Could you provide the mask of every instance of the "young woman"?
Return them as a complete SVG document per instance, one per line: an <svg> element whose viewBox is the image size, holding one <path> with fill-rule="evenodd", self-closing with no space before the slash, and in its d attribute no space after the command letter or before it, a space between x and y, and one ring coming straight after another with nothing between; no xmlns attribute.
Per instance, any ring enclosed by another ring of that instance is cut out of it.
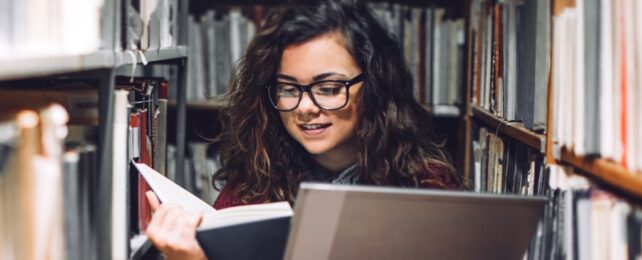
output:
<svg viewBox="0 0 642 260"><path fill-rule="evenodd" d="M461 180L448 162L447 157L436 143L428 120L429 116L413 96L411 75L406 65L399 45L373 17L364 4L352 0L344 1L325 0L314 4L294 4L272 13L250 44L233 77L229 94L230 107L224 111L224 128L220 137L222 169L214 175L215 181L225 184L213 207L218 209L245 204L285 201L294 202L299 184L303 181L327 182L337 184L352 184L457 189L461 187ZM150 193L149 199L156 211L146 233L158 248L169 256L204 257L193 236L200 217L191 216L176 206L159 205L154 195Z"/></svg>

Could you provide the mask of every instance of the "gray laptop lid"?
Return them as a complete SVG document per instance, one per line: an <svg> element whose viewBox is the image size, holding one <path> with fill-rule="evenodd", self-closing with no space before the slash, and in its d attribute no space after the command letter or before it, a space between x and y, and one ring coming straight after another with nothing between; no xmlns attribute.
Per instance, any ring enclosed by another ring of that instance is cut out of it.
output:
<svg viewBox="0 0 642 260"><path fill-rule="evenodd" d="M295 208L294 218L287 245L285 259L521 259L535 233L538 222L543 214L546 198L448 191L320 184L303 183L300 188Z"/></svg>

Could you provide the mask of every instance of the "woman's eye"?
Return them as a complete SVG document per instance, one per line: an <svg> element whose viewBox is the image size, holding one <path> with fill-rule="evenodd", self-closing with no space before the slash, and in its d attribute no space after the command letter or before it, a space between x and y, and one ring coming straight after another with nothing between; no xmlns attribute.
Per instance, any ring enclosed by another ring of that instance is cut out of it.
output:
<svg viewBox="0 0 642 260"><path fill-rule="evenodd" d="M314 88L314 93L319 95L328 96L332 96L340 94L344 88L342 84L338 83L324 83L324 84L317 86L319 87Z"/></svg>
<svg viewBox="0 0 642 260"><path fill-rule="evenodd" d="M279 86L278 87L278 95L281 97L297 97L298 95L298 90L296 87L285 85L281 85Z"/></svg>

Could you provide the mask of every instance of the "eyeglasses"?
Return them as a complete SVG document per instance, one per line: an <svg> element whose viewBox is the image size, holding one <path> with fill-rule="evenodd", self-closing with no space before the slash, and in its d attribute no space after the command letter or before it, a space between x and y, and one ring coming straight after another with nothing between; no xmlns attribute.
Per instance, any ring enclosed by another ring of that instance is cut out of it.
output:
<svg viewBox="0 0 642 260"><path fill-rule="evenodd" d="M349 97L349 88L354 85L363 81L363 72L352 79L347 81L337 80L325 80L312 83L308 85L302 85L291 83L278 82L267 87L268 95L271 103L275 109L284 112L291 111L297 108L301 101L304 92L308 93L314 104L321 109L329 111L343 108L348 103Z"/></svg>

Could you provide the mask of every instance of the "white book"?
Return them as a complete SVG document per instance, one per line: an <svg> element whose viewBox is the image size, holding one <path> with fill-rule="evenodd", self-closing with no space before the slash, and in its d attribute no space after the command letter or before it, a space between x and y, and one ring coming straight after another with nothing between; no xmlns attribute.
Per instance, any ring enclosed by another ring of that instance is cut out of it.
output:
<svg viewBox="0 0 642 260"><path fill-rule="evenodd" d="M436 8L434 12L433 35L433 47L432 54L433 52L432 69L432 105L441 104L439 99L441 88L443 87L441 83L440 70L445 69L440 66L441 55L445 55L446 54L441 52L442 46L442 28L443 18L445 14L445 10L440 8Z"/></svg>
<svg viewBox="0 0 642 260"><path fill-rule="evenodd" d="M101 44L100 19L101 8L104 3L104 0L63 0L61 2L59 18L63 20L61 24L62 32L61 39L62 47L61 52L67 54L85 54L99 49Z"/></svg>
<svg viewBox="0 0 642 260"><path fill-rule="evenodd" d="M577 201L576 209L577 211L577 237L578 259L591 259L590 255L591 249L591 243L590 239L592 234L591 233L591 201L587 198L582 198Z"/></svg>
<svg viewBox="0 0 642 260"><path fill-rule="evenodd" d="M275 218L286 217L290 217L293 213L291 207L288 202L279 202L232 207L217 211L211 206L181 187L146 165L138 163L133 163L139 172L162 203L170 203L179 205L185 210L191 213L198 213L203 214L203 220L198 230L211 229L221 227Z"/></svg>
<svg viewBox="0 0 642 260"><path fill-rule="evenodd" d="M62 159L64 138L66 138L69 116L64 108L60 105L54 104L40 110L39 139L41 145L39 154L33 156L30 161L31 177L30 190L33 194L30 203L25 206L30 207L34 222L32 227L34 238L33 243L35 251L35 259L64 259L64 225ZM27 215L22 217L31 217Z"/></svg>
<svg viewBox="0 0 642 260"><path fill-rule="evenodd" d="M609 222L603 225L609 225L610 234L606 235L609 237L609 259L628 259L628 245L627 218L631 211L631 207L627 203L620 201L612 203L610 211Z"/></svg>
<svg viewBox="0 0 642 260"><path fill-rule="evenodd" d="M458 64L459 60L458 54L460 45L463 45L463 40L464 20L459 19L450 22L449 31L450 29L449 36L448 56L449 54L448 63L449 68L447 95L447 100L441 100L446 102L446 104L453 105L457 103L459 94L459 75L458 70L461 69ZM414 56L418 58L418 55Z"/></svg>
<svg viewBox="0 0 642 260"><path fill-rule="evenodd" d="M170 16L171 11L170 6L171 5L170 0L161 0L159 5L160 9L160 48L168 48L172 46L172 35L170 32L171 23ZM176 19L175 16L171 18Z"/></svg>
<svg viewBox="0 0 642 260"><path fill-rule="evenodd" d="M636 119L637 115L641 112L635 110L635 102L642 102L642 100L636 100L635 88L639 88L637 81L637 73L635 61L636 55L634 35L635 33L634 27L639 27L639 24L634 24L634 15L642 15L642 13L634 13L634 0L625 0L624 7L625 12L623 17L625 30L624 33L626 60L626 93L623 98L625 99L627 105L622 108L626 114L625 135L626 142L623 144L626 152L624 156L628 166L630 169L635 160L640 160L640 157L635 157L635 145L636 147L634 128L638 123Z"/></svg>
<svg viewBox="0 0 642 260"><path fill-rule="evenodd" d="M419 36L419 26L422 14L422 9L417 7L411 7L411 29L410 33L412 44L411 43L412 49L411 51L412 55L412 60L408 60L412 65L411 69L412 71L414 81L413 82L414 95L417 100L419 100L420 89L424 86L420 86L420 82L419 78L421 73L419 70L420 57L419 52L419 45L420 41Z"/></svg>
<svg viewBox="0 0 642 260"><path fill-rule="evenodd" d="M584 139L585 133L585 100L591 97L586 97L584 51L584 7L584 0L576 0L575 15L575 25L572 31L574 39L573 38L574 64L574 75L575 77L573 87L574 85L573 106L574 104L573 127L573 140L574 150L576 154L585 154L585 143Z"/></svg>
<svg viewBox="0 0 642 260"><path fill-rule="evenodd" d="M491 74L493 66L493 49L492 47L494 35L492 34L493 22L492 14L489 13L486 19L486 27L484 32L486 44L483 51L485 52L484 68L482 71L484 80L482 81L483 87L482 86L483 92L482 91L483 108L490 112L491 102L491 86L492 76Z"/></svg>
<svg viewBox="0 0 642 260"><path fill-rule="evenodd" d="M12 47L11 43L11 39L12 29L14 26L11 21L12 21L11 6L12 5L11 1L0 1L0 55L3 57L7 57L10 52L10 48Z"/></svg>
<svg viewBox="0 0 642 260"><path fill-rule="evenodd" d="M590 234L602 234L600 235L595 235L591 236L591 250L590 254L593 259L609 259L610 235L611 234L610 227L610 216L609 212L612 210L610 199L603 194L591 194L591 212L592 214L590 219L591 223L591 227Z"/></svg>
<svg viewBox="0 0 642 260"><path fill-rule="evenodd" d="M433 68L432 70L433 62L433 46L434 40L433 35L434 27L434 20L433 18L434 12L433 8L429 7L425 11L425 27L424 25L426 31L425 36L425 44L424 48L425 50L425 58L424 56L425 64L425 72L424 70L425 78L425 87L424 99L427 104L432 105L431 94L432 88L434 88L432 82Z"/></svg>
<svg viewBox="0 0 642 260"><path fill-rule="evenodd" d="M613 53L612 43L614 35L612 25L611 10L612 0L601 0L600 5L600 59L600 81L599 85L600 103L600 116L601 122L599 122L600 126L600 153L601 157L613 159L614 151L613 147L614 139L614 127L612 124L614 114L613 109L613 90L614 86L613 71L614 67L613 60L614 51Z"/></svg>
<svg viewBox="0 0 642 260"><path fill-rule="evenodd" d="M553 107L551 111L553 114L553 127L551 132L554 145L555 144L561 144L563 140L562 137L562 118L563 104L560 102L562 90L562 61L563 57L562 53L563 39L562 17L554 16L552 21L553 39L553 44L552 48L560 51L553 51L553 63L551 77L552 91L550 97ZM506 117L510 118L510 103L507 113L509 113ZM510 79L508 79L509 84L507 93L510 93ZM559 156L554 156L559 160Z"/></svg>
<svg viewBox="0 0 642 260"><path fill-rule="evenodd" d="M642 74L642 50L642 26L635 26L635 34L636 62L638 65L636 75L637 75L636 90L636 100L635 104L637 107L632 111L642 111ZM642 113L638 112L639 113L632 113L637 115L635 127L635 132L636 140L633 140L636 145L635 158L642 158ZM642 24L642 2L638 1L634 1L634 14L635 24ZM642 171L642 160L634 160L631 168Z"/></svg>
<svg viewBox="0 0 642 260"><path fill-rule="evenodd" d="M127 157L127 153L123 153L127 148L128 140L128 91L124 90L116 90L114 101L113 137L112 142L113 146L112 153L113 166L112 167L112 215L111 219L112 259L126 259L128 248L128 236L127 223L128 215L127 211L128 207L127 189L128 185Z"/></svg>
<svg viewBox="0 0 642 260"><path fill-rule="evenodd" d="M240 59L242 50L241 35L241 12L239 8L234 8L230 10L229 15L230 40L231 65L234 65Z"/></svg>
<svg viewBox="0 0 642 260"><path fill-rule="evenodd" d="M56 50L55 45L48 44L51 40L49 28L48 24L53 17L48 16L50 8L56 8L48 3L52 1L40 0L26 0L28 11L28 16L26 16L27 32L27 42L17 43L26 45L28 52L38 52L39 55L47 55L54 52Z"/></svg>
<svg viewBox="0 0 642 260"><path fill-rule="evenodd" d="M562 15L561 24L563 28L563 33L565 40L563 43L564 48L561 68L562 66L562 76L563 78L561 86L562 91L559 102L564 106L561 121L562 123L561 128L563 132L562 144L568 146L572 146L573 136L573 104L574 100L573 93L574 79L572 67L574 59L573 46L572 41L574 37L571 36L574 29L571 25L571 22L574 17L573 13L575 10L566 9Z"/></svg>
<svg viewBox="0 0 642 260"><path fill-rule="evenodd" d="M574 219L573 212L574 209L573 204L573 198L574 194L573 190L569 188L562 193L564 196L563 206L564 212L562 212L563 216L563 223L563 247L567 250L564 250L566 254L566 259L571 260L575 259L573 247L576 242L575 240L575 236L573 233L575 226L573 223Z"/></svg>
<svg viewBox="0 0 642 260"><path fill-rule="evenodd" d="M216 59L217 59L216 52L216 41L215 34L216 36L215 17L215 12L211 10L205 14L201 17L202 29L204 39L203 43L207 43L203 46L203 50L205 55L205 74L206 84L205 82L206 89L205 94L207 98L212 98L218 95L216 86L217 80L216 78L217 74Z"/></svg>
<svg viewBox="0 0 642 260"><path fill-rule="evenodd" d="M148 50L150 43L150 21L152 14L158 5L158 0L140 0L140 7L139 7L142 24L142 32L140 46L142 50Z"/></svg>
<svg viewBox="0 0 642 260"><path fill-rule="evenodd" d="M517 52L516 37L517 33L516 28L516 13L515 0L507 0L508 4L506 6L508 10L505 13L507 17L507 26L508 33L501 36L507 38L505 42L509 46L504 46L505 51L504 64L505 62L504 78L506 93L507 110L505 111L505 118L509 121L516 119L517 85Z"/></svg>
<svg viewBox="0 0 642 260"><path fill-rule="evenodd" d="M613 157L614 161L621 161L622 154L621 131L621 95L620 86L622 80L620 71L621 69L620 62L621 64L622 41L621 37L623 28L620 24L620 18L623 14L621 11L622 0L611 1L612 14L611 18L613 31L612 38L613 69L612 98L613 112L610 118L612 119L611 123L613 127L612 137Z"/></svg>

